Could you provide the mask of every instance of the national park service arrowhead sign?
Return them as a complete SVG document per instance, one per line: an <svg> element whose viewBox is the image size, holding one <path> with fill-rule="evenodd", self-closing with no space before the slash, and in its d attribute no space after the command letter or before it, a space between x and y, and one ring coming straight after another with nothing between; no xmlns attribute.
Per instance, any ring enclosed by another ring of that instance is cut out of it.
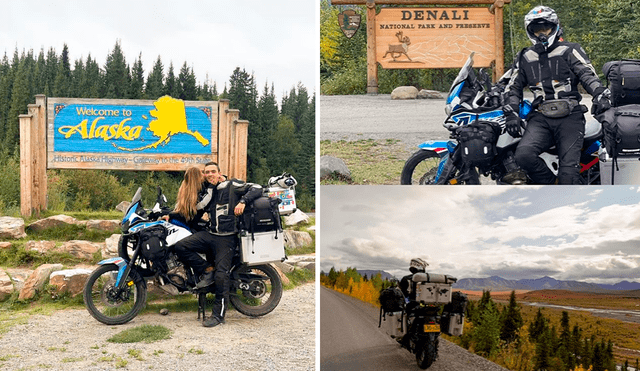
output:
<svg viewBox="0 0 640 371"><path fill-rule="evenodd" d="M359 28L361 21L361 16L351 9L349 9L342 12L338 14L338 21L341 29L344 34L347 38L352 38L355 34Z"/></svg>

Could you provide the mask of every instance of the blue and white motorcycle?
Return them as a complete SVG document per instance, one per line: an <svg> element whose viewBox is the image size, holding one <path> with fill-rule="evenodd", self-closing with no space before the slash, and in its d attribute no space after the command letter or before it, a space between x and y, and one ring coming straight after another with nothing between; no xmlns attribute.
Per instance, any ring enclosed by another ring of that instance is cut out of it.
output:
<svg viewBox="0 0 640 371"><path fill-rule="evenodd" d="M215 285L200 289L195 288L198 279L191 268L179 261L173 249L174 245L180 240L192 234L189 228L176 221L156 220L162 216L168 214L165 197L159 187L157 202L152 210L144 210L141 200L142 189L138 188L122 221L122 236L119 241L118 252L119 256L101 261L86 281L83 294L84 302L91 315L97 320L108 325L117 325L127 323L137 316L145 305L147 297L147 281L151 280L161 288L172 294L189 293L198 295L198 318L205 319L205 308L207 301L207 294L215 291ZM275 309L282 296L282 281L276 270L269 264L246 265L241 257L240 248L233 257L230 278L230 300L236 310L248 316L256 317L265 315Z"/></svg>
<svg viewBox="0 0 640 371"><path fill-rule="evenodd" d="M480 184L479 174L489 177L499 184L525 184L531 182L525 173L515 164L514 153L520 138L515 138L506 133L506 118L501 106L504 86L499 83L492 85L486 72L481 69L477 77L473 67L473 52L452 84L447 98L445 110L448 116L443 125L449 130L451 141L428 141L419 145L419 149L406 161L401 174L401 185L422 184ZM591 120L586 123L585 138L581 158L581 176L584 184L600 184L599 154L603 135L602 125L597 121ZM558 170L558 157L554 147L540 156L556 175ZM531 103L525 100L520 109L520 117L525 119L531 110Z"/></svg>

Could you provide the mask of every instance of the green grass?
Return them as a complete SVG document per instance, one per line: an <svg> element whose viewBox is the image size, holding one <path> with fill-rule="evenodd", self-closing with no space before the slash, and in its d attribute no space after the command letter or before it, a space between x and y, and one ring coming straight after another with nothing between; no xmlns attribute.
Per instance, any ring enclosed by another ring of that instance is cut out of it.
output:
<svg viewBox="0 0 640 371"><path fill-rule="evenodd" d="M343 160L351 172L351 181L333 176L321 179L321 185L344 185L348 184L375 185L400 185L400 175L408 154L403 144L397 139L378 140L368 139L355 141L333 141L323 140L320 144L320 152L321 156L329 155Z"/></svg>
<svg viewBox="0 0 640 371"><path fill-rule="evenodd" d="M142 325L137 327L125 330L106 340L113 343L129 343L144 342L149 343L161 340L168 339L173 332L164 326L154 325Z"/></svg>
<svg viewBox="0 0 640 371"><path fill-rule="evenodd" d="M312 271L305 269L295 269L294 271L285 274L290 281L290 285L284 285L285 290L294 288L296 286L309 282L313 282L315 279L315 275Z"/></svg>

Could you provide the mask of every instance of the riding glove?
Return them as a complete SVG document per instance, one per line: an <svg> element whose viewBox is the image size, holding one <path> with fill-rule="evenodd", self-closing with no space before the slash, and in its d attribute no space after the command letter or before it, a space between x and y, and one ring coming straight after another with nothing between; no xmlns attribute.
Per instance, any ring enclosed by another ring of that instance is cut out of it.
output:
<svg viewBox="0 0 640 371"><path fill-rule="evenodd" d="M506 121L506 130L508 134L515 138L521 137L522 135L522 121L519 116L518 116L514 114L511 114L507 116Z"/></svg>
<svg viewBox="0 0 640 371"><path fill-rule="evenodd" d="M603 112L611 108L611 94L610 90L602 87L598 88L594 91L594 97L592 101L592 105L591 112L593 116L598 115Z"/></svg>

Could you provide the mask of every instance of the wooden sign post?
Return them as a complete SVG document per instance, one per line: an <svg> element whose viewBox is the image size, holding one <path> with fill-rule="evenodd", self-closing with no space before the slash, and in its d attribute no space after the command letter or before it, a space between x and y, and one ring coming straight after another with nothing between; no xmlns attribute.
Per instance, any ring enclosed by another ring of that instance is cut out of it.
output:
<svg viewBox="0 0 640 371"><path fill-rule="evenodd" d="M367 5L367 93L378 94L378 66L389 69L424 68L461 68L471 52L475 52L474 65L480 67L493 67L495 81L504 73L503 32L503 6L512 0L332 0L332 5L342 5L346 4ZM461 7L441 7L419 8L415 7L397 8L383 8L376 14L376 6L385 4L404 5L461 5ZM463 7L471 5L490 5L486 7Z"/></svg>
<svg viewBox="0 0 640 371"><path fill-rule="evenodd" d="M185 170L192 166L202 166L211 160L219 164L221 172L231 178L246 179L248 121L239 119L239 110L229 109L229 100L211 101L184 101L167 96L154 100L123 100L56 98L47 98L43 95L37 95L35 104L29 105L28 115L20 115L21 185L21 213L26 217L46 209L46 169L102 169L125 170Z"/></svg>

